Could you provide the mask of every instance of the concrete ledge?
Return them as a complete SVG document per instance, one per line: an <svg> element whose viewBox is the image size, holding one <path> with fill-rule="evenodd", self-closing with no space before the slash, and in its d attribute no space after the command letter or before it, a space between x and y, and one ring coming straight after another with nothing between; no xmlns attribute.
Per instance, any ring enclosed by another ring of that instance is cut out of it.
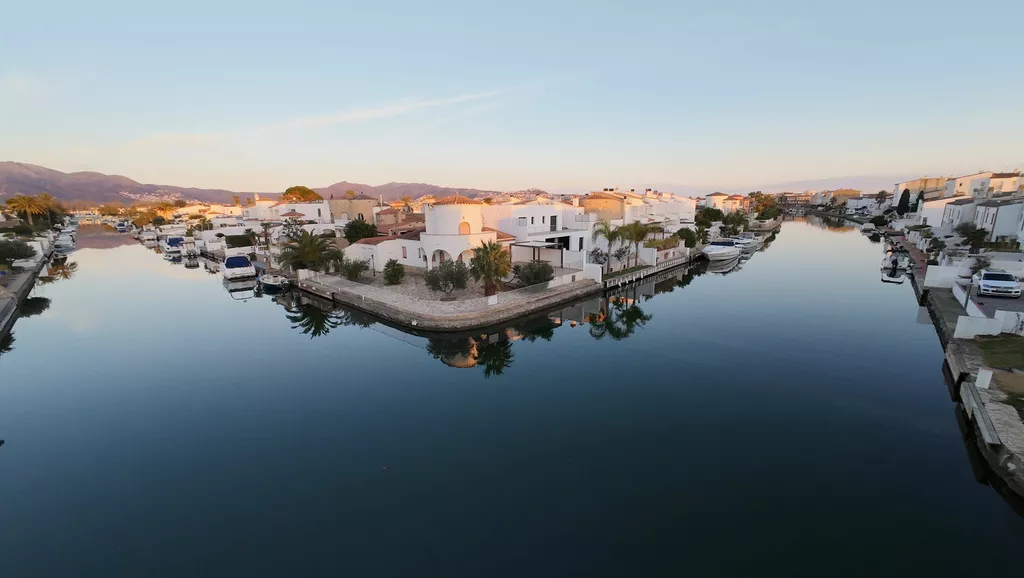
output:
<svg viewBox="0 0 1024 578"><path fill-rule="evenodd" d="M458 331L492 326L546 311L565 303L604 291L602 284L591 280L579 281L554 288L532 300L506 305L496 305L486 310L451 314L430 314L410 307L388 303L337 287L332 287L309 280L298 281L299 289L318 296L380 317L395 324L416 329L436 331Z"/></svg>

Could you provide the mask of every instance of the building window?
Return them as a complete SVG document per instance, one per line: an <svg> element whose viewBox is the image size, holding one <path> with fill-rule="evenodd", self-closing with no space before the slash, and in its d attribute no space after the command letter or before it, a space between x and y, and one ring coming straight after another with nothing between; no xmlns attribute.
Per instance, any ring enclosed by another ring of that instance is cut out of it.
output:
<svg viewBox="0 0 1024 578"><path fill-rule="evenodd" d="M579 245L579 251L583 251L583 245L584 241L583 237L580 237L578 247Z"/></svg>
<svg viewBox="0 0 1024 578"><path fill-rule="evenodd" d="M407 250L406 246L402 246L402 258L405 259L407 258Z"/></svg>
<svg viewBox="0 0 1024 578"><path fill-rule="evenodd" d="M364 218L364 215L361 213L359 213L357 217L358 220L362 221L366 220Z"/></svg>
<svg viewBox="0 0 1024 578"><path fill-rule="evenodd" d="M535 219L532 215L530 218L530 223L531 225L534 224L535 221L533 220Z"/></svg>
<svg viewBox="0 0 1024 578"><path fill-rule="evenodd" d="M525 217L518 217L518 225L521 226L526 226L527 224L527 218Z"/></svg>
<svg viewBox="0 0 1024 578"><path fill-rule="evenodd" d="M318 207L317 212L318 217L322 217L321 208L320 210Z"/></svg>
<svg viewBox="0 0 1024 578"><path fill-rule="evenodd" d="M463 235L467 235L471 233L470 224L464 221L459 224L458 234Z"/></svg>
<svg viewBox="0 0 1024 578"><path fill-rule="evenodd" d="M545 218L547 217L543 216L542 217L542 224L546 223L545 222Z"/></svg>

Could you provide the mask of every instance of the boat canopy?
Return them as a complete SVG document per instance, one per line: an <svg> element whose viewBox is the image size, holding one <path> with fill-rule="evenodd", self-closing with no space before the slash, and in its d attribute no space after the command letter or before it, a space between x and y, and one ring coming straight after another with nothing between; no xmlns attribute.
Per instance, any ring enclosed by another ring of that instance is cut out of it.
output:
<svg viewBox="0 0 1024 578"><path fill-rule="evenodd" d="M166 244L170 247L178 247L182 245L184 240L182 237L171 237L167 239Z"/></svg>
<svg viewBox="0 0 1024 578"><path fill-rule="evenodd" d="M239 255L237 256L228 257L225 261L224 266L229 269L250 267L251 263L247 257Z"/></svg>

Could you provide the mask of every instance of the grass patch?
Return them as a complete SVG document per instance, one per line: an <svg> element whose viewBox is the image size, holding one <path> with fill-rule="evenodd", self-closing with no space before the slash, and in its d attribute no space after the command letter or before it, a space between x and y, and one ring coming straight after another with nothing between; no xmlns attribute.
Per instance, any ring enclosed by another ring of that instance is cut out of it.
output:
<svg viewBox="0 0 1024 578"><path fill-rule="evenodd" d="M986 364L994 367L1015 368L1024 368L1024 337L1010 334L1003 334L996 336L977 336L976 340L982 352Z"/></svg>

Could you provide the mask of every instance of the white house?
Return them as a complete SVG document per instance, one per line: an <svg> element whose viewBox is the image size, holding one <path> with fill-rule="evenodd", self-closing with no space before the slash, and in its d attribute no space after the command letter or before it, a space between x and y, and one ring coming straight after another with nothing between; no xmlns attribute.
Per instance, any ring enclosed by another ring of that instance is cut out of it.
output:
<svg viewBox="0 0 1024 578"><path fill-rule="evenodd" d="M255 194L252 204L242 208L242 215L245 220L273 220L278 218L277 212L272 209L277 203L277 199L260 199L259 194Z"/></svg>
<svg viewBox="0 0 1024 578"><path fill-rule="evenodd" d="M989 188L992 172L980 172L972 174L956 177L949 179L946 184L946 197L960 196L985 197Z"/></svg>
<svg viewBox="0 0 1024 578"><path fill-rule="evenodd" d="M1018 237L1020 230L1020 225L1024 208L1024 198L1012 198L1010 199L994 199L981 202L977 204L977 209L974 219L975 225L990 232L989 239L993 241L1008 237Z"/></svg>
<svg viewBox="0 0 1024 578"><path fill-rule="evenodd" d="M323 200L296 202L288 201L280 201L274 204L269 208L272 215L271 219L279 220L294 218L300 221L312 221L316 223L332 223L333 221L330 204Z"/></svg>
<svg viewBox="0 0 1024 578"><path fill-rule="evenodd" d="M993 173L989 180L989 186L988 190L989 196L1001 194L1009 194L1018 192L1024 189L1024 176L1018 171L1006 173Z"/></svg>
<svg viewBox="0 0 1024 578"><path fill-rule="evenodd" d="M963 223L974 221L977 200L969 197L959 197L961 198L952 199L943 206L943 213L939 224L944 227L949 226L953 228Z"/></svg>
<svg viewBox="0 0 1024 578"><path fill-rule="evenodd" d="M725 207L729 198L729 195L719 192L706 195L702 205L707 208L713 208L721 210L725 213L727 211Z"/></svg>

